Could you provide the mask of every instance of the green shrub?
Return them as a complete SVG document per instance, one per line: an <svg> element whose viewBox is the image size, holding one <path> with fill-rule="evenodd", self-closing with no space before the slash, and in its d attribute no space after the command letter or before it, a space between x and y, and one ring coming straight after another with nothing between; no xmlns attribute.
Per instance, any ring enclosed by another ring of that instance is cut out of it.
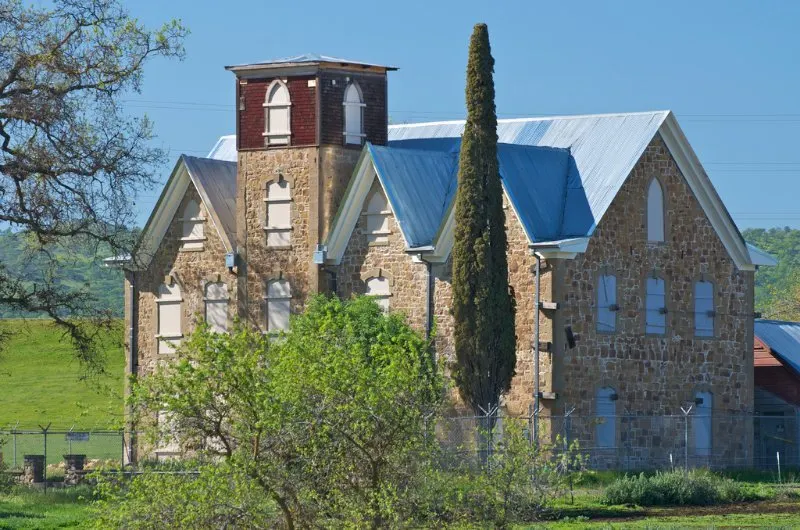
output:
<svg viewBox="0 0 800 530"><path fill-rule="evenodd" d="M690 505L697 506L751 501L765 498L770 494L762 488L745 485L707 471L694 470L689 472L676 471L660 473L648 476L643 473L636 475L623 477L611 483L604 492L603 502L610 505L623 504L635 504L643 506L675 506Z"/></svg>

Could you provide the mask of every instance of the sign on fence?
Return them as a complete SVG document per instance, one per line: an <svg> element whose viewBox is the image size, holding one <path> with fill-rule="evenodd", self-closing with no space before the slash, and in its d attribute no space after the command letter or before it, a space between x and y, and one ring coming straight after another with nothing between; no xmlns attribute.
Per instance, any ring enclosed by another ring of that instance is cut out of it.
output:
<svg viewBox="0 0 800 530"><path fill-rule="evenodd" d="M65 441L89 441L90 436L90 432L74 432L73 431L65 433Z"/></svg>

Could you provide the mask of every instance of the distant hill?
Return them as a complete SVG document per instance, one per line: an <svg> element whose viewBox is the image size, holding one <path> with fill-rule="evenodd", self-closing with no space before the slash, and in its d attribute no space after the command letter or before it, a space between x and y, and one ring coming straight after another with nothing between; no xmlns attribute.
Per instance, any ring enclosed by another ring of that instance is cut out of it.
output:
<svg viewBox="0 0 800 530"><path fill-rule="evenodd" d="M779 263L774 267L762 267L756 274L756 310L762 312L765 317L773 317L792 320L800 318L800 297L800 230L786 228L754 229L747 229L742 232L746 241L768 252L778 259Z"/></svg>
<svg viewBox="0 0 800 530"><path fill-rule="evenodd" d="M124 311L123 288L123 275L120 270L102 267L102 256L96 256L92 248L75 246L68 250L56 249L51 252L57 257L59 265L53 275L61 283L70 288L78 288L88 285L97 296L99 308L112 310L114 316L121 317ZM41 279L45 271L45 261L37 256L31 256L25 236L8 230L0 231L0 263L9 270L20 271L23 279L33 282ZM32 316L0 306L0 318L11 318Z"/></svg>

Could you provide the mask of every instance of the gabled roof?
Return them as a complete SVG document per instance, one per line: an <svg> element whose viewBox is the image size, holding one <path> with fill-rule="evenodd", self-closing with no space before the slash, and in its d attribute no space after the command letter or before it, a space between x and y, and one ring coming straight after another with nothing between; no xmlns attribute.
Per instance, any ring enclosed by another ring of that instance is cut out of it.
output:
<svg viewBox="0 0 800 530"><path fill-rule="evenodd" d="M237 162L214 158L204 158L181 155L178 160L144 228L135 254L137 261L132 267L137 268L144 268L148 266L168 229L183 199L190 184L195 186L211 218L210 220L220 237L227 252L234 251L236 232L235 209L236 191ZM221 137L209 155L219 157L230 155L225 145L231 137Z"/></svg>
<svg viewBox="0 0 800 530"><path fill-rule="evenodd" d="M783 364L791 368L796 374L800 375L800 323L795 322L772 320L759 320L755 320L755 335L770 348L772 354Z"/></svg>

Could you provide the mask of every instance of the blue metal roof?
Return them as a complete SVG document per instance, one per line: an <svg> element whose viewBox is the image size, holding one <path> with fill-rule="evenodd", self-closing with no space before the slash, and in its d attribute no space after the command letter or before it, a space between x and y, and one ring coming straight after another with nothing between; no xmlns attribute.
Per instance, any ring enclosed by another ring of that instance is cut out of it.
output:
<svg viewBox="0 0 800 530"><path fill-rule="evenodd" d="M236 194L237 162L181 155L181 160L185 165L188 172L199 193L207 205L215 223L219 230L223 231L231 251L236 240Z"/></svg>
<svg viewBox="0 0 800 530"><path fill-rule="evenodd" d="M236 135L227 135L219 138L219 139L211 150L206 158L234 162L238 162L238 155L236 143Z"/></svg>
<svg viewBox="0 0 800 530"><path fill-rule="evenodd" d="M668 114L668 111L639 113L498 120L498 139L500 143L521 146L554 148L564 150L566 154L555 151L531 151L499 146L498 152L505 188L532 242L591 235L632 169ZM389 126L389 146L394 147L439 150L456 148L464 127L464 121L455 121Z"/></svg>
<svg viewBox="0 0 800 530"><path fill-rule="evenodd" d="M441 151L392 148L367 144L368 149L376 171L402 231L410 247L419 247L431 245L454 197L456 186L457 154L448 150Z"/></svg>
<svg viewBox="0 0 800 530"><path fill-rule="evenodd" d="M794 322L771 320L755 320L755 335L764 342L783 363L787 364L800 374L800 322Z"/></svg>

